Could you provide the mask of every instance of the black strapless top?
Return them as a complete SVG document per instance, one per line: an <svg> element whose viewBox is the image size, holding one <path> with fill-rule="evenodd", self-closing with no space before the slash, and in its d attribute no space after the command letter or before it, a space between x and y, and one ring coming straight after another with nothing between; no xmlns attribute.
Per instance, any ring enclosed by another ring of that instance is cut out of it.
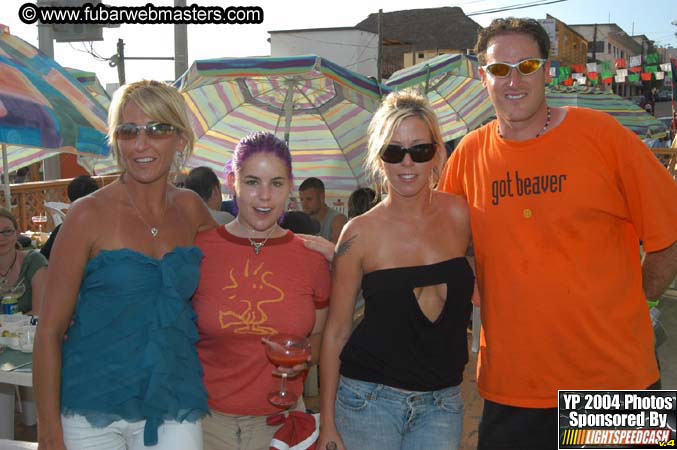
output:
<svg viewBox="0 0 677 450"><path fill-rule="evenodd" d="M430 265L393 268L374 271L363 275L362 287L365 304L364 319L354 331L340 355L341 363L340 373L347 377L413 391L431 391L461 384L464 367L468 361L467 342L467 327L472 309L471 300L474 283L474 275L465 257L458 257ZM421 310L413 291L418 287L442 284L447 284L447 298L441 313L433 323Z"/></svg>

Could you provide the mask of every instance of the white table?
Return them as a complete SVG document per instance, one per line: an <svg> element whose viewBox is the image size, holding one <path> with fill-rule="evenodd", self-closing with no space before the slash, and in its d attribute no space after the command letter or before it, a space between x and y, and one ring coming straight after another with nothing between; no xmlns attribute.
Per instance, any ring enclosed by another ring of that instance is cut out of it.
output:
<svg viewBox="0 0 677 450"><path fill-rule="evenodd" d="M15 370L6 370L12 368L14 364L30 361L31 355L5 348L0 354L0 439L8 439L12 440L14 437L14 417L15 395L15 386L19 386L32 387L32 364L20 368ZM30 398L28 407L34 408L34 400Z"/></svg>

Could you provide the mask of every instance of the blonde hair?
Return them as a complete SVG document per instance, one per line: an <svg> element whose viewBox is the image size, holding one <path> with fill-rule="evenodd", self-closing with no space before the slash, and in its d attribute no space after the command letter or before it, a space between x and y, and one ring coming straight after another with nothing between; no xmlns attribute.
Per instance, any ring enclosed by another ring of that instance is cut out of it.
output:
<svg viewBox="0 0 677 450"><path fill-rule="evenodd" d="M125 108L130 102L134 102L146 115L161 123L168 123L178 128L181 135L185 138L187 143L183 151L178 152L175 161L175 170L179 170L185 163L191 155L193 151L195 136L189 122L186 110L186 102L177 89L164 83L152 80L142 80L121 86L113 95L108 115L108 140L119 166L125 171L124 161L121 156L115 131L122 122L122 115Z"/></svg>
<svg viewBox="0 0 677 450"><path fill-rule="evenodd" d="M386 96L371 121L368 130L368 152L365 164L366 171L371 178L378 193L385 190L385 178L380 157L382 153L390 142L395 131L404 119L411 117L417 117L426 123L430 131L433 142L437 145L432 175L438 177L446 157L444 143L436 114L430 106L426 97L419 93L414 89L410 88L390 93ZM430 184L436 184L437 180Z"/></svg>

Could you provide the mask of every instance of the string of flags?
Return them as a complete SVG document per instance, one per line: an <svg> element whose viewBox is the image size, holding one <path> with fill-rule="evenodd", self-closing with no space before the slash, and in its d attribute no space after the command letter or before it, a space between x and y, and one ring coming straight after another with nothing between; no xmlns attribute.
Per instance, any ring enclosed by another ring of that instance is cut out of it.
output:
<svg viewBox="0 0 677 450"><path fill-rule="evenodd" d="M595 85L601 82L605 84L632 82L637 82L641 80L649 81L653 78L657 80L662 80L674 73L677 68L676 62L659 64L658 53L646 54L644 66L642 64L640 55L632 56L627 60L623 58L617 58L612 61L603 61L598 63L576 64L569 66L560 66L558 61L552 61L550 67L551 85L563 84L570 87L575 83L582 85L590 84Z"/></svg>

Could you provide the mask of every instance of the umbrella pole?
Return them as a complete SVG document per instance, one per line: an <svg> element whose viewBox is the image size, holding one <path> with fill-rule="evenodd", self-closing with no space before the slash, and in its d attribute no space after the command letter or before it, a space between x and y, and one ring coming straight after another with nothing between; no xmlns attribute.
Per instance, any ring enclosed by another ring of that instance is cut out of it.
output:
<svg viewBox="0 0 677 450"><path fill-rule="evenodd" d="M3 143L2 146L3 170L3 186L5 198L6 206L8 211L11 211L11 192L9 184L9 179L8 168L9 168L7 152L7 147L5 143Z"/></svg>
<svg viewBox="0 0 677 450"><path fill-rule="evenodd" d="M287 90L283 106L285 115L285 142L289 147L290 131L292 118L293 108L293 97L294 91L295 81L296 80L292 79L287 81Z"/></svg>

